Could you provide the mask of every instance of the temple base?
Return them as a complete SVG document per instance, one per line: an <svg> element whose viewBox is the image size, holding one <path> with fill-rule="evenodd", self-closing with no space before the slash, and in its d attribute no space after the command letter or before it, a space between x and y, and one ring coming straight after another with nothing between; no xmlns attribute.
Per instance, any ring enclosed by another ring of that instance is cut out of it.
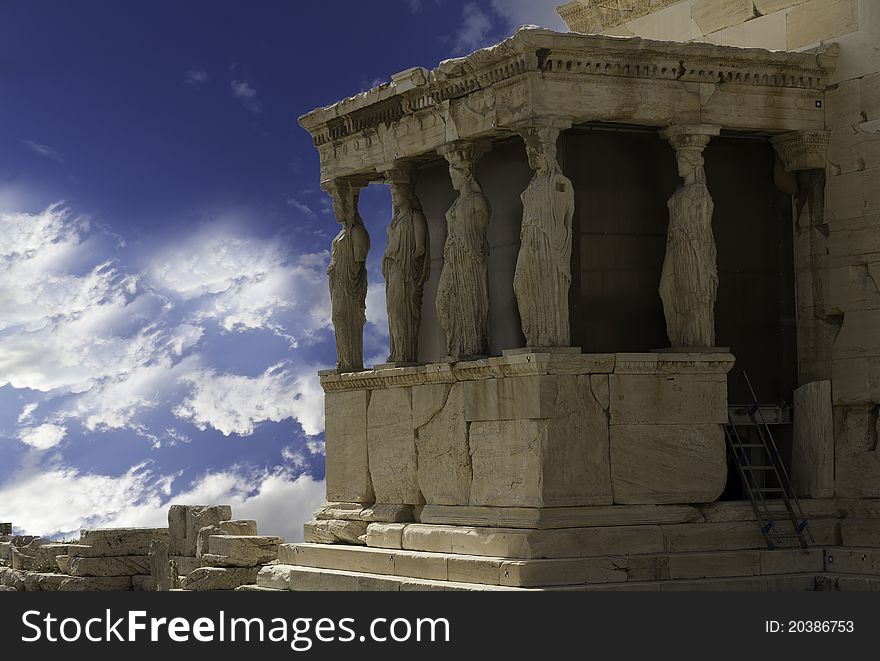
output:
<svg viewBox="0 0 880 661"><path fill-rule="evenodd" d="M264 568L257 579L257 587L285 590L652 590L762 590L880 589L880 504L876 501L822 499L802 502L817 544L809 549L783 548L768 551L746 500L683 507L663 506L642 509L634 520L634 507L595 508L606 525L576 528L539 530L490 526L438 525L422 522L406 523L370 523L359 545L306 543L281 545L278 564Z"/></svg>

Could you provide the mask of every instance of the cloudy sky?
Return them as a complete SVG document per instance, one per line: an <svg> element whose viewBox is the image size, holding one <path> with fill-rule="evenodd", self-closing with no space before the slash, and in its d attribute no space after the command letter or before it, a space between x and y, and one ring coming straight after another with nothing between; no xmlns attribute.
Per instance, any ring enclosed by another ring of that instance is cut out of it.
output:
<svg viewBox="0 0 880 661"><path fill-rule="evenodd" d="M440 60L498 41L526 22L561 28L551 0L374 0L341 0L331 3L154 0L150 2L0 0L0 521L12 521L18 532L68 537L82 527L163 525L169 503L231 503L237 517L258 519L261 531L301 540L301 526L324 496L323 400L316 372L335 363L325 272L335 225L326 195L319 190L317 155L297 116L387 80L392 73L417 65L433 68ZM391 199L383 186L373 186L362 194L361 212L374 239L365 350L369 360L386 357L387 333L379 264Z"/></svg>

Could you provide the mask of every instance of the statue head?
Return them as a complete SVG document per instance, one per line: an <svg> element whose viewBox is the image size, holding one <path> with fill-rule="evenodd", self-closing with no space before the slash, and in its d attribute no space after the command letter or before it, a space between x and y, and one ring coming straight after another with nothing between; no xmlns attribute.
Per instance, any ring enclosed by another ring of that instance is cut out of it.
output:
<svg viewBox="0 0 880 661"><path fill-rule="evenodd" d="M683 178L686 183L705 182L704 161L702 153L702 149L692 148L680 148L676 153L676 158L679 176Z"/></svg>
<svg viewBox="0 0 880 661"><path fill-rule="evenodd" d="M407 181L395 181L390 183L390 187L392 207L395 211L400 210L407 210L413 208L413 188L411 183Z"/></svg>
<svg viewBox="0 0 880 661"><path fill-rule="evenodd" d="M529 165L536 174L544 174L558 169L557 152L556 142L559 134L559 129L547 126L535 126L524 129L521 133L525 144Z"/></svg>
<svg viewBox="0 0 880 661"><path fill-rule="evenodd" d="M448 154L450 176L453 188L459 192L465 192L471 190L480 191L479 183L477 183L474 171L474 162L469 158L467 153L463 151L455 151Z"/></svg>

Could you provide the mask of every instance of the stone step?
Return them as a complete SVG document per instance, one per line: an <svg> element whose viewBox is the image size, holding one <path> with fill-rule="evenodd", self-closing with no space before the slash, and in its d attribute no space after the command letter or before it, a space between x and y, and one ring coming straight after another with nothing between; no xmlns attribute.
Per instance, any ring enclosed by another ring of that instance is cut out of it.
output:
<svg viewBox="0 0 880 661"><path fill-rule="evenodd" d="M823 589L835 591L880 591L880 577L873 575L841 574L837 573L825 573L820 576L818 580L820 584L824 583Z"/></svg>
<svg viewBox="0 0 880 661"><path fill-rule="evenodd" d="M826 549L825 570L837 574L856 574L872 576L880 576L880 548L867 547L857 548L850 548L835 547Z"/></svg>
<svg viewBox="0 0 880 661"><path fill-rule="evenodd" d="M586 557L617 555L763 549L766 545L755 520L718 523L688 523L665 525L639 525L552 529L527 529L421 524L369 524L365 538L367 546L425 552L526 559ZM830 518L812 521L811 529L815 537L815 546L840 545L840 521ZM374 528L384 530L383 534L371 534ZM792 547L798 547L792 539Z"/></svg>
<svg viewBox="0 0 880 661"><path fill-rule="evenodd" d="M289 578L289 589L295 591L473 591L477 590L496 591L510 591L522 589L513 587L424 579L351 571L324 569L286 565L275 565L285 569Z"/></svg>
<svg viewBox="0 0 880 661"><path fill-rule="evenodd" d="M695 553L654 554L583 558L516 560L498 557L480 557L443 553L376 549L365 547L312 544L285 544L279 550L279 565L263 568L257 583L269 587L280 587L273 573L285 571L274 568L288 566L361 572L380 575L515 587L539 587L553 585L637 582L644 581L710 578L737 576L761 576L824 571L823 549L815 548L805 551L798 549L731 551ZM284 583L287 577L280 577L280 584Z"/></svg>
<svg viewBox="0 0 880 661"><path fill-rule="evenodd" d="M811 573L782 575L711 578L681 580L653 581L619 584L561 586L545 588L546 591L649 591L653 592L692 591L755 591L759 592L776 591L817 591L817 574Z"/></svg>
<svg viewBox="0 0 880 661"><path fill-rule="evenodd" d="M363 572L310 568L287 565L276 565L285 570L289 577L291 590L296 591L618 591L812 591L817 589L817 573L806 573L771 576L756 576L639 582L586 585L569 585L540 588L528 588L508 586L495 586L375 574ZM853 589L848 583L847 589Z"/></svg>

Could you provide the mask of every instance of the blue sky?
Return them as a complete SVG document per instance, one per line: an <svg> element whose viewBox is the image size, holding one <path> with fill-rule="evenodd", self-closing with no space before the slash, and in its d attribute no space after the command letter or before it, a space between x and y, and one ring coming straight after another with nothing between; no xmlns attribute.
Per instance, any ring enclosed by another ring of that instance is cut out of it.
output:
<svg viewBox="0 0 880 661"><path fill-rule="evenodd" d="M332 3L219 1L124 3L89 1L0 0L0 520L12 520L17 531L56 536L94 525L162 525L169 502L232 503L236 516L259 519L262 531L300 540L302 523L324 498L323 399L315 372L335 363L325 273L329 244L336 231L327 196L319 190L317 153L296 120L301 114L366 89L411 66L433 67L441 60L499 41L524 22L562 28L550 0L486 0L478 3L447 0L338 0ZM391 200L384 186L371 186L362 196L361 211L373 239L365 353L370 361L386 357L387 333L379 265Z"/></svg>

